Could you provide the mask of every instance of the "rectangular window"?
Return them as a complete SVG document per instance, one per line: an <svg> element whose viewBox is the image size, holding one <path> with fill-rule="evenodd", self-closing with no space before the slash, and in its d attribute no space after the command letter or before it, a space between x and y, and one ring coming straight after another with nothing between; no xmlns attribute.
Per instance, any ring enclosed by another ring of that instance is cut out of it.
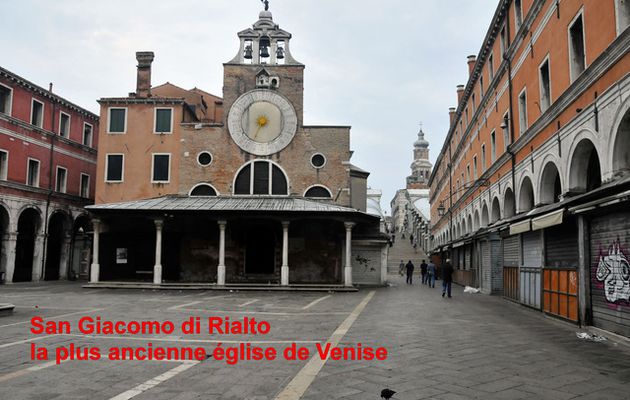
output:
<svg viewBox="0 0 630 400"><path fill-rule="evenodd" d="M483 76L480 76L480 100L483 99L484 93L484 83Z"/></svg>
<svg viewBox="0 0 630 400"><path fill-rule="evenodd" d="M7 115L11 115L12 101L12 89L4 85L0 84L0 112Z"/></svg>
<svg viewBox="0 0 630 400"><path fill-rule="evenodd" d="M507 45L506 28L504 24L500 32L500 45L501 53L503 56L507 50Z"/></svg>
<svg viewBox="0 0 630 400"><path fill-rule="evenodd" d="M468 108L465 109L465 114L466 120L465 120L467 128L469 124L469 117Z"/></svg>
<svg viewBox="0 0 630 400"><path fill-rule="evenodd" d="M514 4L515 6L515 18L516 31L517 33L521 26L523 21L523 16L522 1L520 0L515 0Z"/></svg>
<svg viewBox="0 0 630 400"><path fill-rule="evenodd" d="M106 154L106 182L122 182L124 177L124 154Z"/></svg>
<svg viewBox="0 0 630 400"><path fill-rule="evenodd" d="M481 147L481 170L483 173L486 169L486 148L484 143Z"/></svg>
<svg viewBox="0 0 630 400"><path fill-rule="evenodd" d="M65 138L69 138L70 128L70 115L67 114L63 112L60 112L59 123L59 135Z"/></svg>
<svg viewBox="0 0 630 400"><path fill-rule="evenodd" d="M67 169L62 167L57 167L56 176L56 183L55 190L58 192L62 193L66 193L67 181Z"/></svg>
<svg viewBox="0 0 630 400"><path fill-rule="evenodd" d="M627 29L630 24L630 0L616 0L617 27L617 35L619 35Z"/></svg>
<svg viewBox="0 0 630 400"><path fill-rule="evenodd" d="M582 14L580 13L569 27L569 42L571 83L586 69L584 34L584 28Z"/></svg>
<svg viewBox="0 0 630 400"><path fill-rule="evenodd" d="M153 154L152 177L152 183L168 183L170 179L170 154Z"/></svg>
<svg viewBox="0 0 630 400"><path fill-rule="evenodd" d="M7 180L8 174L8 152L4 150L0 150L0 180Z"/></svg>
<svg viewBox="0 0 630 400"><path fill-rule="evenodd" d="M476 101L476 97L474 93L473 93L471 98L472 102L472 113L474 116L476 109L476 104L475 106Z"/></svg>
<svg viewBox="0 0 630 400"><path fill-rule="evenodd" d="M527 108L527 100L526 89L524 89L519 96L518 100L519 116L519 124L520 134L526 131L528 127Z"/></svg>
<svg viewBox="0 0 630 400"><path fill-rule="evenodd" d="M127 115L127 108L109 108L108 133L126 133Z"/></svg>
<svg viewBox="0 0 630 400"><path fill-rule="evenodd" d="M81 172L80 179L80 196L84 198L89 198L89 190L90 176L86 174L82 173Z"/></svg>
<svg viewBox="0 0 630 400"><path fill-rule="evenodd" d="M478 175L478 171L477 156L474 156L473 159L473 179L476 180L477 180Z"/></svg>
<svg viewBox="0 0 630 400"><path fill-rule="evenodd" d="M270 192L269 187L270 179L270 164L263 162L254 162L253 194L269 194Z"/></svg>
<svg viewBox="0 0 630 400"><path fill-rule="evenodd" d="M155 108L155 118L154 133L172 133L172 116L173 108Z"/></svg>
<svg viewBox="0 0 630 400"><path fill-rule="evenodd" d="M496 131L492 131L491 134L491 162L494 163L496 159Z"/></svg>
<svg viewBox="0 0 630 400"><path fill-rule="evenodd" d="M551 96L550 75L549 58L547 58L539 68L540 92L541 108L541 112L545 112L551 104Z"/></svg>
<svg viewBox="0 0 630 400"><path fill-rule="evenodd" d="M41 128L43 127L43 119L44 103L34 99L32 99L31 116L31 124L37 126Z"/></svg>
<svg viewBox="0 0 630 400"><path fill-rule="evenodd" d="M29 158L27 166L27 177L26 184L35 187L39 187L39 177L40 163L38 160Z"/></svg>
<svg viewBox="0 0 630 400"><path fill-rule="evenodd" d="M93 128L92 124L84 123L83 130L83 135L82 144L86 146L91 147L92 145L93 132Z"/></svg>
<svg viewBox="0 0 630 400"><path fill-rule="evenodd" d="M494 78L494 61L493 54L490 54L488 60L488 69L489 79L491 83Z"/></svg>

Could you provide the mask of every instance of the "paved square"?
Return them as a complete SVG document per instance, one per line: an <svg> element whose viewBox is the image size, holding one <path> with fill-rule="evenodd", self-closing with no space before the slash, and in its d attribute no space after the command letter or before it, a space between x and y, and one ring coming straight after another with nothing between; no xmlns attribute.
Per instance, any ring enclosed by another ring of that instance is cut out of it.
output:
<svg viewBox="0 0 630 400"><path fill-rule="evenodd" d="M0 318L0 397L15 399L279 399L379 399L382 388L389 387L397 391L395 399L630 399L630 350L612 338L603 344L576 339L574 326L544 317L540 314L496 297L463 294L461 288L456 288L453 299L442 299L439 290L420 285L408 286L400 282L394 287L362 290L358 293L190 292L119 290L87 290L74 283L19 284L0 287L0 301L16 304L15 314ZM203 347L210 355L220 342L226 348L243 343L280 350L295 342L310 349L312 358L302 361L288 361L281 357L273 361L239 361L236 366L211 358L201 361L111 361L106 358L96 361L69 360L57 365L54 361L30 361L31 343L51 349L60 346L97 346L103 350L113 346L130 347L152 345L166 347ZM76 332L47 336L30 334L32 316L41 316L48 321L69 320L73 329L82 316L100 316L102 320L173 321L177 329L172 335L83 335ZM178 325L192 316L199 316L204 322L209 316L230 317L231 321L247 317L270 322L271 330L268 335L237 335L181 334ZM386 361L322 361L316 355L316 343L349 346L386 347L389 353Z"/></svg>

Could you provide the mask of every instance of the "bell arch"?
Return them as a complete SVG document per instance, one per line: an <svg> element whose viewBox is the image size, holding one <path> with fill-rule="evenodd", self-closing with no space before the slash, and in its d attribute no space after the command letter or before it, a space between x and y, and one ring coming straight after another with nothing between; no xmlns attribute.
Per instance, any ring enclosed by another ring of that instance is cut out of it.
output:
<svg viewBox="0 0 630 400"><path fill-rule="evenodd" d="M268 160L254 160L243 165L236 173L233 184L233 191L235 195L274 195L287 196L289 193L289 182L285 171L277 164Z"/></svg>

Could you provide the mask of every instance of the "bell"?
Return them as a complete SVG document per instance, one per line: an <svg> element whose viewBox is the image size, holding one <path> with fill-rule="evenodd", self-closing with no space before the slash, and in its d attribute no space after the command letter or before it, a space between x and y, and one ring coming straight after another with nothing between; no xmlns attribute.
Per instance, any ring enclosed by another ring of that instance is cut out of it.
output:
<svg viewBox="0 0 630 400"><path fill-rule="evenodd" d="M284 59L284 49L282 47L278 47L277 49L276 56L277 59Z"/></svg>
<svg viewBox="0 0 630 400"><path fill-rule="evenodd" d="M260 57L262 58L266 58L270 57L269 51L267 46L263 46L265 47L261 47L260 52Z"/></svg>
<svg viewBox="0 0 630 400"><path fill-rule="evenodd" d="M253 58L253 53L251 45L249 45L245 47L244 54L244 58L250 60Z"/></svg>

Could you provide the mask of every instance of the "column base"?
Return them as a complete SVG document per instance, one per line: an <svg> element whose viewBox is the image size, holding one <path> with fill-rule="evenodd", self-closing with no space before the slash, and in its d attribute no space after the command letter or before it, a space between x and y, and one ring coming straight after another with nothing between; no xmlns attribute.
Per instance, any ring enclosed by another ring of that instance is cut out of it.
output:
<svg viewBox="0 0 630 400"><path fill-rule="evenodd" d="M289 267L287 266L282 266L281 269L281 285L284 286L288 286L289 284Z"/></svg>
<svg viewBox="0 0 630 400"><path fill-rule="evenodd" d="M226 267L223 265L219 265L217 268L217 285L222 286L226 285L225 284L226 272Z"/></svg>
<svg viewBox="0 0 630 400"><path fill-rule="evenodd" d="M95 283L99 282L100 268L100 264L91 264L90 275L90 283Z"/></svg>
<svg viewBox="0 0 630 400"><path fill-rule="evenodd" d="M348 287L352 287L353 286L352 281L352 267L345 267L344 270L344 286Z"/></svg>
<svg viewBox="0 0 630 400"><path fill-rule="evenodd" d="M161 284L162 282L162 265L155 265L154 268L154 276L153 283L156 284Z"/></svg>

